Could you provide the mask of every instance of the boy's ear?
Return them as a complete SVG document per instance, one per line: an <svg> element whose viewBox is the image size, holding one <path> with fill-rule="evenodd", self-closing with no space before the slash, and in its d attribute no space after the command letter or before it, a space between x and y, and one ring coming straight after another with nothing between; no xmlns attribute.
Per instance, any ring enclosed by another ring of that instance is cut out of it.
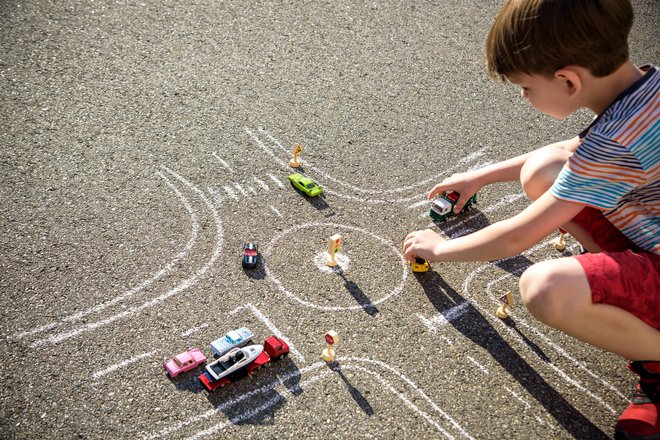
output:
<svg viewBox="0 0 660 440"><path fill-rule="evenodd" d="M582 87L582 79L579 70L569 66L557 70L554 74L555 78L565 81L566 86L569 97L573 98L581 91Z"/></svg>

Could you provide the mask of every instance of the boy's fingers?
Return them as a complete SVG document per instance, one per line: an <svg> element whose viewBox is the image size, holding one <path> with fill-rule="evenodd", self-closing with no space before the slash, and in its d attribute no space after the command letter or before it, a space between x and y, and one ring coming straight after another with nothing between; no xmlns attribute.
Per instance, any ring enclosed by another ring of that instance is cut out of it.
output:
<svg viewBox="0 0 660 440"><path fill-rule="evenodd" d="M446 190L449 188L445 185L439 184L433 187L430 191L427 197L429 199L431 199L439 194L446 192Z"/></svg>

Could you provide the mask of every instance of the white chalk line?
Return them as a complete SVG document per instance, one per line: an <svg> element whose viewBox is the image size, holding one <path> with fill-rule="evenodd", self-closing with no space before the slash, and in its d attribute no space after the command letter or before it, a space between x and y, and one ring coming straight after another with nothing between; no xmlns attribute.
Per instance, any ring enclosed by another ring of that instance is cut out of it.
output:
<svg viewBox="0 0 660 440"><path fill-rule="evenodd" d="M558 345L532 325L525 319L520 316L516 318L516 323L520 324L528 330L532 332L550 346L562 356L567 359L590 376L599 381L609 389L619 395L619 397L625 401L629 399L615 387L600 376L596 374L583 363L571 356L568 352ZM492 293L492 286L507 278L512 276L512 274L506 274L501 277L488 283L486 287L486 292L492 303L499 305L499 302ZM528 346L522 339L518 339L519 335L507 326L506 327L511 335L519 341L523 346ZM581 389L584 388L574 379L571 383ZM554 369L558 367L551 363L545 363ZM609 408L609 405L602 403ZM562 372L559 374L567 374ZM600 399L596 396L593 397Z"/></svg>
<svg viewBox="0 0 660 440"><path fill-rule="evenodd" d="M230 315L233 315L239 311L243 309L249 309L272 333L272 334L285 341L289 347L291 353L299 360L303 362L305 361L304 356L297 350L292 342L282 334L279 330L257 307L250 303L240 306L229 312Z"/></svg>
<svg viewBox="0 0 660 440"><path fill-rule="evenodd" d="M402 292L408 275L408 264L399 249L386 240L365 229L352 226L329 223L308 223L297 225L276 235L268 244L264 253L264 261L263 265L267 278L276 285L278 289L294 300L303 305L325 311L354 310L361 310L369 306L375 306ZM399 285L388 294L376 301L373 301L368 304L361 304L350 306L321 306L311 302L304 300L288 290L281 283L271 272L266 262L276 242L286 235L297 231L304 228L311 228L313 227L331 227L335 229L346 229L360 232L370 236L376 239L387 246L399 257L402 268L402 279Z"/></svg>
<svg viewBox="0 0 660 440"><path fill-rule="evenodd" d="M96 380L119 369L139 361L140 360L151 356L160 350L153 350L153 351L137 355L121 362L110 366L104 369L97 371L91 375L92 379Z"/></svg>
<svg viewBox="0 0 660 440"><path fill-rule="evenodd" d="M212 187L208 187L207 190L212 196L214 200L218 205L222 205L224 202L224 200L220 194L216 189Z"/></svg>
<svg viewBox="0 0 660 440"><path fill-rule="evenodd" d="M417 189L421 185L431 182L437 179L442 175L446 175L449 170L455 169L475 160L484 155L488 152L488 147L482 147L457 161L451 168L435 175L419 181L413 185L391 189L376 190L359 188L345 181L333 177L316 167L301 159L298 159L304 167L312 170L317 174L322 176L326 179L347 187L356 192L368 194L388 194L408 191L412 189ZM289 153L289 150L269 132L261 126L258 130L264 135L285 154ZM289 166L287 163L285 166Z"/></svg>
<svg viewBox="0 0 660 440"><path fill-rule="evenodd" d="M268 177L280 188L284 188L285 186L279 179L278 177L272 174L268 174Z"/></svg>
<svg viewBox="0 0 660 440"><path fill-rule="evenodd" d="M565 380L582 391L587 394L615 415L617 413L604 400L587 389L571 378L564 372L550 362L543 362L543 364L548 366L556 372ZM495 322L509 332L510 335L524 347L531 349L527 344L525 344L521 337L499 319L494 319L492 311L488 311L478 303L473 303L474 306L481 311L484 316L491 321ZM463 286L463 292L467 299L473 298L469 288L470 284L477 274L486 269L491 268L495 262L485 264L472 271L465 280ZM551 342L547 338L546 342L561 355L573 362L580 368L589 374L589 370L578 362L562 349ZM528 255L538 250L551 244L554 240L547 240L536 245L526 251L521 255ZM519 255L497 260L502 262L519 257ZM497 302L493 296L489 294L487 296L491 302ZM524 320L516 318L516 322L524 325ZM490 281L486 291L495 283Z"/></svg>
<svg viewBox="0 0 660 440"><path fill-rule="evenodd" d="M215 415L219 412L225 412L241 402L254 396L270 392L276 388L280 384L286 386L286 382L293 378L301 376L310 371L316 370L326 365L326 362L318 362L307 367L286 374L263 386L226 401L207 411L199 415L193 416L160 431L149 435L143 438L150 440L157 438L164 437L172 433L182 429L194 423L201 422ZM302 382L297 386L307 385L313 378ZM329 375L332 371L326 371L322 375Z"/></svg>
<svg viewBox="0 0 660 440"><path fill-rule="evenodd" d="M531 405L524 399L519 395L509 388L510 387L505 386L504 388L514 397L525 405L525 409L530 409L531 407Z"/></svg>
<svg viewBox="0 0 660 440"><path fill-rule="evenodd" d="M278 217L282 217L282 215L278 209L271 205L270 204L270 208Z"/></svg>
<svg viewBox="0 0 660 440"><path fill-rule="evenodd" d="M476 366L485 374L487 375L490 374L488 369L483 365L470 356L467 356L467 359Z"/></svg>
<svg viewBox="0 0 660 440"><path fill-rule="evenodd" d="M232 168L231 168L227 162L220 157L219 156L216 152L213 152L212 155L221 163L223 167L227 169L228 171L233 172Z"/></svg>
<svg viewBox="0 0 660 440"><path fill-rule="evenodd" d="M288 374L257 389L219 405L215 408L200 415L189 418L170 427L150 435L144 438L152 439L166 436L181 429L209 418L220 412L225 412L242 401L252 396L265 393L275 389L280 384L284 385L290 379L327 366L326 362L318 362L310 366ZM467 438L473 439L461 426L461 425L444 411L423 392L415 383L392 367L382 362L364 358L346 357L336 357L338 362L346 361L376 365L392 373L408 385L459 432ZM292 394L291 390L285 389L282 393L261 405L227 421L223 421L188 438L195 439L211 435L232 424L236 424L253 417L273 406ZM408 406L418 413L437 429L449 438L454 438L428 415L401 393L394 389L392 385L378 374L366 368L355 365L347 365L341 364L341 370L359 370L375 377ZM300 382L299 387L303 388L330 376L331 372L327 371Z"/></svg>
<svg viewBox="0 0 660 440"><path fill-rule="evenodd" d="M208 323L204 323L196 327L194 327L182 333L181 332L181 337L186 337L203 329L208 327L209 325Z"/></svg>
<svg viewBox="0 0 660 440"><path fill-rule="evenodd" d="M326 179L337 183L347 187L357 192L368 194L384 194L408 191L411 189L416 189L421 185L436 180L441 176L446 175L453 170L458 168L476 159L485 154L488 149L484 147L458 161L451 167L442 172L418 182L414 185L387 190L367 190L356 187L348 183L334 178L326 173L302 160L301 163ZM357 202L379 204L408 203L426 195L425 193L417 194L410 197L398 199L375 199L358 197L346 194L324 187L324 193ZM291 169L290 165L286 162L278 158L249 128L245 127L246 132L258 146L276 161L280 165L286 169ZM284 146L264 129L260 128L259 131L266 136L280 149L285 152L287 151Z"/></svg>
<svg viewBox="0 0 660 440"><path fill-rule="evenodd" d="M432 333L437 333L439 327L447 324L459 318L466 313L469 307L470 303L466 301L451 308L445 312L436 314L432 317L430 319L425 317L421 314L417 312L417 317L423 322Z"/></svg>
<svg viewBox="0 0 660 440"><path fill-rule="evenodd" d="M255 176L254 175L254 179L260 187L266 191L269 191L270 189L268 185L262 180Z"/></svg>
<svg viewBox="0 0 660 440"><path fill-rule="evenodd" d="M61 319L60 321L52 322L43 326L19 333L11 336L11 338L20 339L26 336L44 332L62 325L65 323L74 321L93 313L97 313L117 303L133 296L146 288L161 278L170 273L180 260L186 257L195 244L197 238L199 226L197 217L187 198L172 184L168 178L158 171L155 173L160 177L164 179L166 183L175 193L184 206L190 217L191 221L191 229L188 241L183 249L168 262L165 267L148 279L131 289L106 302L99 304L80 312L73 314Z"/></svg>
<svg viewBox="0 0 660 440"><path fill-rule="evenodd" d="M84 333L109 324L117 320L133 316L148 308L152 307L159 304L165 300L189 288L197 283L215 263L220 255L223 239L223 234L222 223L214 206L206 197L203 191L199 189L187 180L167 167L163 166L163 169L176 178L198 195L207 206L211 213L216 226L216 241L214 247L214 251L212 255L205 265L191 276L173 288L163 294L140 305L128 308L122 312L100 321L85 324L73 330L61 333L35 341L30 347L34 348L49 343L58 343Z"/></svg>

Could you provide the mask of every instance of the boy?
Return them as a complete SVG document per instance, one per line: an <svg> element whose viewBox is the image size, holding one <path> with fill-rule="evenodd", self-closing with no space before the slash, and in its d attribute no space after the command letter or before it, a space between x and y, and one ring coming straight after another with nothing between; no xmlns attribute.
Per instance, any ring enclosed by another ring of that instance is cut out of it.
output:
<svg viewBox="0 0 660 440"><path fill-rule="evenodd" d="M507 0L495 21L487 38L487 61L490 75L520 85L522 97L529 100L537 110L562 120L578 109L588 107L598 116L579 136L473 172L454 175L430 189L429 198L453 189L461 195L454 211L459 212L466 201L485 184L519 179L533 203L518 215L463 237L447 241L431 230L411 232L404 241L404 256L412 262L417 256L430 261L476 261L493 260L521 253L560 227L571 233L590 253L546 261L531 266L521 276L519 286L523 302L537 319L581 340L630 360L629 368L640 376L635 397L615 426L616 439L660 439L660 216L660 70L655 66L635 67L629 60L627 39L634 18L630 0Z"/></svg>

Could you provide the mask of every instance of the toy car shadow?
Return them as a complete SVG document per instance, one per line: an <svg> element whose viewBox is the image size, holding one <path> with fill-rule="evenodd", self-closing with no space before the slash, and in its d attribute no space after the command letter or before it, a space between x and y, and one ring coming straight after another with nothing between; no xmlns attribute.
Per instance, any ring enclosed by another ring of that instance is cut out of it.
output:
<svg viewBox="0 0 660 440"><path fill-rule="evenodd" d="M275 414L286 402L286 398L276 388L283 385L295 396L301 395L303 391L300 385L301 373L297 366L289 357L284 356L262 368L252 376L240 378L216 392L206 394L207 398L214 408L221 410L226 417L237 425L273 425L275 418ZM245 394L247 398L233 405L225 405L221 403ZM262 408L257 413L250 410L254 408Z"/></svg>

